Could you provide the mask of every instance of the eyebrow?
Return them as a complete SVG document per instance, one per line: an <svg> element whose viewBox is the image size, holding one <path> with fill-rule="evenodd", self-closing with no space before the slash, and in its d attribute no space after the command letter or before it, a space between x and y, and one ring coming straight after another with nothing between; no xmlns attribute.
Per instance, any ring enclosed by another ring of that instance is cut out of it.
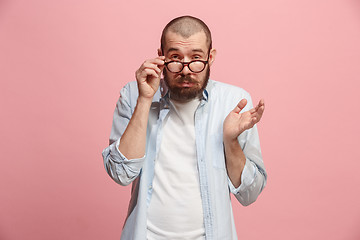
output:
<svg viewBox="0 0 360 240"><path fill-rule="evenodd" d="M176 48L170 48L168 51L168 52L177 51L180 49Z"/></svg>
<svg viewBox="0 0 360 240"><path fill-rule="evenodd" d="M202 49L193 49L192 52L198 52L205 53Z"/></svg>
<svg viewBox="0 0 360 240"><path fill-rule="evenodd" d="M192 52L196 52L205 53L202 49L193 49ZM179 51L179 49L177 48L170 48L168 51L168 53L174 51Z"/></svg>

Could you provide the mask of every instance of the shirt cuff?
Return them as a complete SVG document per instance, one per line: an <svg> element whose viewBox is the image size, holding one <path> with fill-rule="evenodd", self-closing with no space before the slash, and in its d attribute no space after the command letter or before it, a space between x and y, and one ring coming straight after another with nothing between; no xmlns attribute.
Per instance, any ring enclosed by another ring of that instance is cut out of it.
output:
<svg viewBox="0 0 360 240"><path fill-rule="evenodd" d="M246 159L246 162L243 170L241 176L241 183L239 187L237 188L234 187L230 179L228 178L229 185L230 189L231 192L236 195L247 190L252 184L254 181L256 177L256 169L254 165L255 164L252 164L250 160Z"/></svg>
<svg viewBox="0 0 360 240"><path fill-rule="evenodd" d="M145 161L145 154L143 157L139 158L129 159L124 156L119 150L120 138L118 140L109 146L110 148L110 154L111 160L117 163L125 164L131 171L135 172L139 172L143 165L144 159Z"/></svg>

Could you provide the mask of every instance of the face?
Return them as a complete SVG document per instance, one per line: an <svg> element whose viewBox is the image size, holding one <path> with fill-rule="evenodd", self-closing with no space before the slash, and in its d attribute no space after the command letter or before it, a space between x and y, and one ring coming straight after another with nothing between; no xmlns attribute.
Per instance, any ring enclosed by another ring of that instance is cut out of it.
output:
<svg viewBox="0 0 360 240"><path fill-rule="evenodd" d="M184 38L180 35L169 31L166 35L166 43L163 50L164 50L165 62L174 61L189 62L195 60L207 60L209 55L209 62L201 73L194 73L189 70L188 66L184 66L183 70L178 73L169 72L165 67L163 72L165 81L169 89L171 98L175 100L184 101L196 98L202 95L202 93L206 86L210 75L210 69L215 57L215 49L210 50L210 54L206 41L206 36L203 31L196 33L188 38ZM159 49L159 56L161 52Z"/></svg>

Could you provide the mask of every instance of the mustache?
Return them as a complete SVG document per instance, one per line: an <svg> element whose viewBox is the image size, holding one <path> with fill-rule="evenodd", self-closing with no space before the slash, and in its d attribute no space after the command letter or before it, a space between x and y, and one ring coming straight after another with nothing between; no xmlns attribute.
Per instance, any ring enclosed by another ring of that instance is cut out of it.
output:
<svg viewBox="0 0 360 240"><path fill-rule="evenodd" d="M190 83L197 83L194 79L190 78L192 77L188 75L184 76L180 76L177 80L177 83L189 82Z"/></svg>

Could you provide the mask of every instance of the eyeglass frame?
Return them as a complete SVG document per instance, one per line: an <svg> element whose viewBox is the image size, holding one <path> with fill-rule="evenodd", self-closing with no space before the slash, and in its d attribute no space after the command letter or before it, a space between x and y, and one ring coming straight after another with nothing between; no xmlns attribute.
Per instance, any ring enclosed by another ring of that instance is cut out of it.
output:
<svg viewBox="0 0 360 240"><path fill-rule="evenodd" d="M211 48L210 50L209 48L208 55L206 62L205 60L195 60L188 62L184 62L173 60L168 62L164 62L166 63L164 64L169 72L174 73L178 73L182 72L185 66L188 66L188 68L191 72L195 73L199 73L203 71L206 67L206 66L209 62L210 52ZM189 67L189 63L190 64L194 62L202 62L204 65L203 69L200 71L196 71L196 72L190 69L192 68ZM168 68L168 64L172 63L173 62L181 63L182 65L182 66L181 70L177 72L173 72Z"/></svg>

